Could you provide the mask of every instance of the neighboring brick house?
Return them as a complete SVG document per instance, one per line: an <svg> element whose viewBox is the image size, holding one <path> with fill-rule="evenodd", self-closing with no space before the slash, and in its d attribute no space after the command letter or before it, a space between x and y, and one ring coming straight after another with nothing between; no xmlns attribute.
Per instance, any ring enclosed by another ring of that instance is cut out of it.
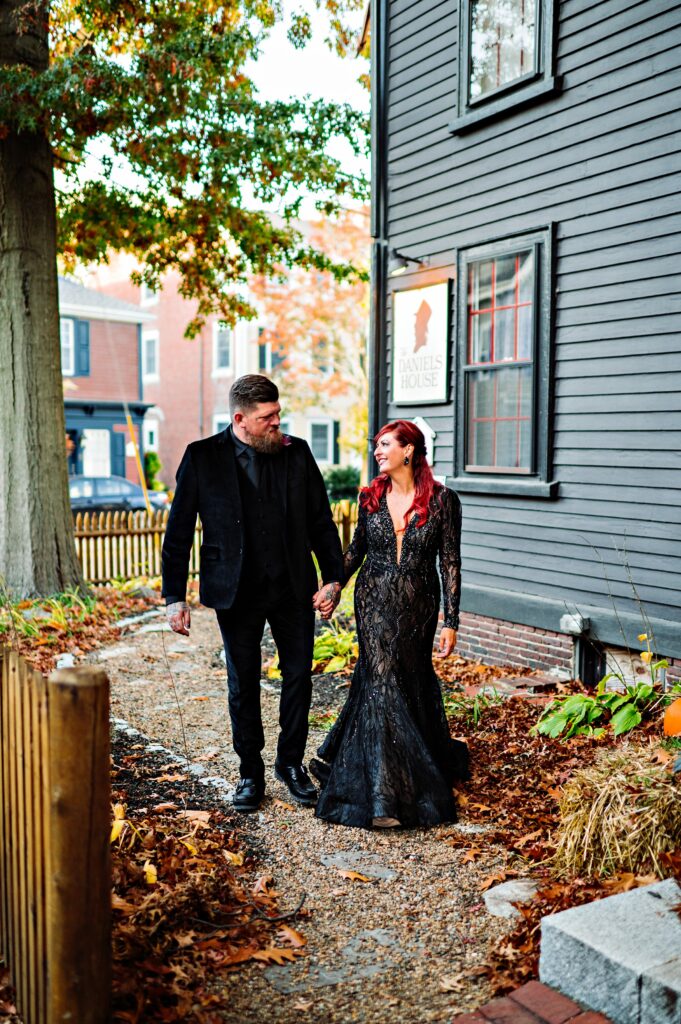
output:
<svg viewBox="0 0 681 1024"><path fill-rule="evenodd" d="M144 421L144 448L158 452L162 465L159 477L171 489L174 484L175 473L187 443L220 431L229 423L229 391L235 377L248 373L271 373L277 369L269 346L259 344L261 328L257 321L242 321L233 329L224 328L217 317L211 317L196 338L189 340L183 336L197 305L179 295L179 275L172 271L165 276L162 290L157 293L131 283L130 275L137 265L132 257L118 253L107 266L94 268L88 276L88 282L101 292L128 303L139 303L146 318L141 333L141 367L142 395L149 408ZM287 415L283 409L282 424L284 430L307 439L321 467L338 463L340 459L338 442L339 420L312 408L303 414Z"/></svg>
<svg viewBox="0 0 681 1024"><path fill-rule="evenodd" d="M143 400L140 364L141 325L150 318L139 306L103 294L67 278L59 277L59 292L61 359L67 436L70 440L69 473L102 477L118 475L137 482L138 474L126 420L126 407L131 416L138 443L142 443L141 430L143 418L148 406Z"/></svg>

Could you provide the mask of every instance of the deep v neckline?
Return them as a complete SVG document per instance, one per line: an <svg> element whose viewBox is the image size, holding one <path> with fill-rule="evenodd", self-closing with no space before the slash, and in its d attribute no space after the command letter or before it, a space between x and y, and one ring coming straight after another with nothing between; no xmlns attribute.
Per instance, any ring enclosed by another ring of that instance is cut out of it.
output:
<svg viewBox="0 0 681 1024"><path fill-rule="evenodd" d="M405 537L417 513L413 511L405 527L398 533L388 504L387 495L387 490L383 495L383 499L387 521L390 525L394 546L394 560L397 567L401 564Z"/></svg>

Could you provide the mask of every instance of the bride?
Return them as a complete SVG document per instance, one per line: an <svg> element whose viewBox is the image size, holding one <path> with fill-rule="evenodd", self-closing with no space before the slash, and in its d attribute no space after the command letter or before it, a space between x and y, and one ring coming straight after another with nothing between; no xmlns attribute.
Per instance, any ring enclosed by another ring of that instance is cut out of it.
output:
<svg viewBox="0 0 681 1024"><path fill-rule="evenodd" d="M450 738L439 683L431 662L440 602L440 589L436 568L437 558L443 587L444 621L439 640L439 654L446 657L455 647L460 590L461 505L455 493L435 481L427 461L424 435L413 423L401 419L385 425L377 434L374 453L381 473L361 491L358 524L345 557L344 584L361 567L354 592L359 655L348 697L335 725L309 766L322 784L315 816L331 822L359 827L426 826L457 820L452 784L455 779L468 777L466 746ZM331 600L319 607L325 617L333 611Z"/></svg>

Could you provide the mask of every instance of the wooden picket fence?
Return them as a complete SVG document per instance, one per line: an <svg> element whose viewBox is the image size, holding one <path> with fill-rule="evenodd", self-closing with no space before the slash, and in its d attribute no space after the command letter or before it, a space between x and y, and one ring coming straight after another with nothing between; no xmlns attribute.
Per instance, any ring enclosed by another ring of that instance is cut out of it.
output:
<svg viewBox="0 0 681 1024"><path fill-rule="evenodd" d="M161 548L169 514L169 510L157 510L150 514L145 510L134 512L121 512L79 513L75 516L74 527L75 544L85 580L95 584L104 584L114 579L127 580L145 576L152 577L161 575ZM332 512L344 549L349 544L357 518L357 505L346 500L331 505ZM201 523L197 522L190 558L189 578L198 577L201 540Z"/></svg>
<svg viewBox="0 0 681 1024"><path fill-rule="evenodd" d="M55 672L47 679L6 646L0 649L0 950L16 989L18 1009L26 1024L54 1024L68 1020L85 1024L102 1024L109 1019L111 962L110 939L111 915L109 737L109 684L105 671L89 666Z"/></svg>

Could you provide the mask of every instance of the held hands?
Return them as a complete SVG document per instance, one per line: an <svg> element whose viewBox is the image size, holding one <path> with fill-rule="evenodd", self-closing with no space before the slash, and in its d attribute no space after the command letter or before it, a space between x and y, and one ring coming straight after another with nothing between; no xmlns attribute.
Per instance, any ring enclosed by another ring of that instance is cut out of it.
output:
<svg viewBox="0 0 681 1024"><path fill-rule="evenodd" d="M313 608L320 613L321 618L326 620L330 619L339 602L341 594L341 585L337 582L331 582L322 586L313 597Z"/></svg>
<svg viewBox="0 0 681 1024"><path fill-rule="evenodd" d="M447 657L453 650L456 644L457 636L457 632L453 629L449 627L443 627L440 634L438 649L438 657L443 658Z"/></svg>
<svg viewBox="0 0 681 1024"><path fill-rule="evenodd" d="M187 602L176 602L166 606L166 612L167 620L172 630L183 635L189 635L191 621L190 610Z"/></svg>

